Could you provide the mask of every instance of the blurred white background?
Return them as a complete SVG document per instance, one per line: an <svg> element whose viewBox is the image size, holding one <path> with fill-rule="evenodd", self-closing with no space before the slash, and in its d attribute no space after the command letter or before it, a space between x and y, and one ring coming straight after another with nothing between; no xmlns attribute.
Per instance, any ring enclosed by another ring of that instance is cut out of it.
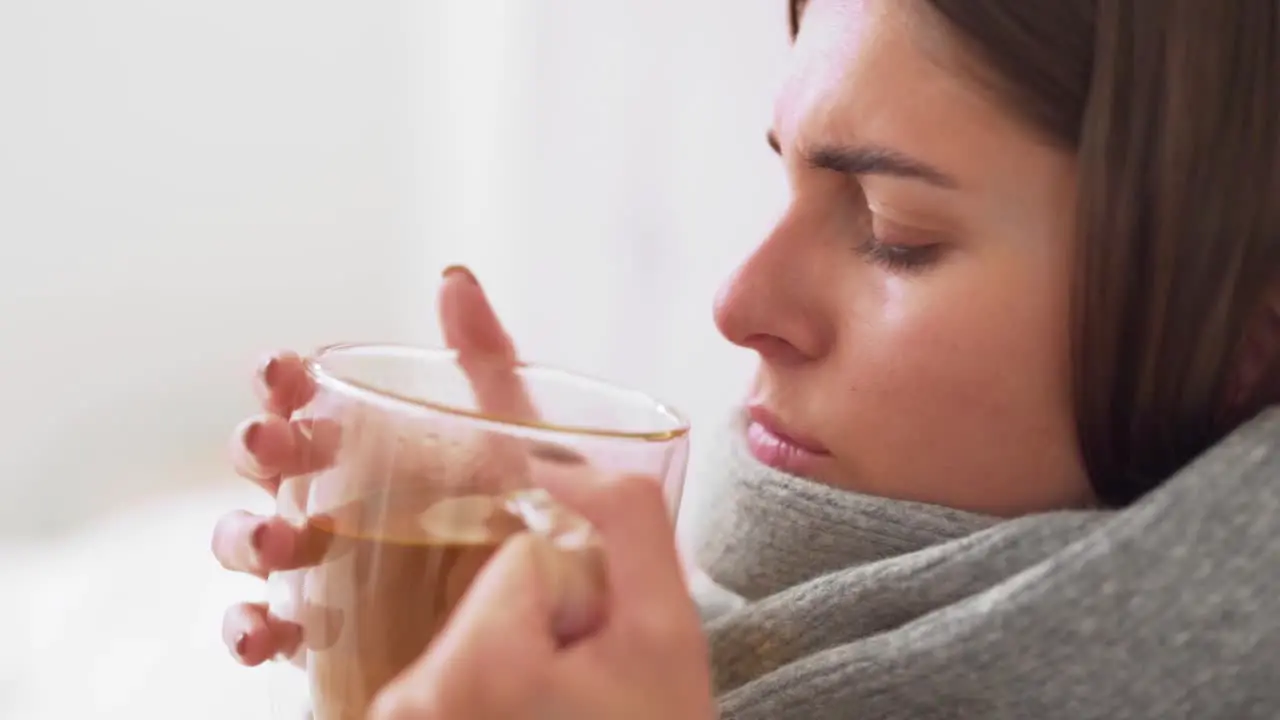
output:
<svg viewBox="0 0 1280 720"><path fill-rule="evenodd" d="M222 648L217 630L223 605L262 590L219 571L206 548L213 519L232 506L270 507L230 475L223 454L231 426L252 409L249 376L263 350L347 340L435 341L433 299L439 269L463 261L478 272L526 357L573 367L652 391L688 411L697 427L713 426L744 387L751 359L715 335L709 307L717 285L766 230L785 197L782 175L762 140L786 48L782 0L465 0L285 0L178 3L161 0L3 0L0 11L0 587L0 718L268 718L264 672L237 669ZM696 429L689 491L697 492L700 437Z"/></svg>

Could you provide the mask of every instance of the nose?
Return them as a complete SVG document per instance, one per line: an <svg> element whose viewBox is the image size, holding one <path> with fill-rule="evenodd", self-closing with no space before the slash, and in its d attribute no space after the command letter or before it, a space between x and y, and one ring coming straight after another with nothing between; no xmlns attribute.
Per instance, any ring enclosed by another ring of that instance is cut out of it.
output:
<svg viewBox="0 0 1280 720"><path fill-rule="evenodd" d="M822 303L820 248L802 230L793 219L784 218L765 241L737 268L720 289L714 307L715 322L722 335L732 343L757 352L765 362L782 365L797 365L820 358L826 351L830 338Z"/></svg>

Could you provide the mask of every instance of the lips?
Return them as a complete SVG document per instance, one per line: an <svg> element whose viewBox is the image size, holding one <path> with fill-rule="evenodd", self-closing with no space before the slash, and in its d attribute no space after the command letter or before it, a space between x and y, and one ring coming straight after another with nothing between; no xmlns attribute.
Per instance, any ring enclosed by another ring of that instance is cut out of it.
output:
<svg viewBox="0 0 1280 720"><path fill-rule="evenodd" d="M829 455L830 453L823 445L816 440L788 431L780 420L763 406L756 405L748 407L748 415L751 422L757 425L780 441L796 447L796 448L815 455Z"/></svg>
<svg viewBox="0 0 1280 720"><path fill-rule="evenodd" d="M830 452L817 441L787 431L772 413L759 406L748 407L749 420L746 430L746 441L751 454L760 462L776 469L802 476L812 476L820 469L823 461L830 458Z"/></svg>

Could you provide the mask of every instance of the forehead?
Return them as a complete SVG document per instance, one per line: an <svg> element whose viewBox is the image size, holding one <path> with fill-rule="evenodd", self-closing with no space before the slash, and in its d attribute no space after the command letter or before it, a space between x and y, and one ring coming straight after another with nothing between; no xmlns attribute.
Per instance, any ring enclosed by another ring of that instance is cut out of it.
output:
<svg viewBox="0 0 1280 720"><path fill-rule="evenodd" d="M972 142L989 142L990 131L1010 127L1013 120L985 96L961 68L955 48L938 22L920 2L905 0L809 0L794 48L792 69L775 106L775 129L786 144L879 144L935 158L940 163L955 150L959 133Z"/></svg>

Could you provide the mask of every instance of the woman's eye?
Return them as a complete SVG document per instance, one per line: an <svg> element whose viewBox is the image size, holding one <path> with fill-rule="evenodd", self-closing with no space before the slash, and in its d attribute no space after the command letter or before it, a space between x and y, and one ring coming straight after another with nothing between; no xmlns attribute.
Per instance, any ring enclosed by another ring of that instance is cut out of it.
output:
<svg viewBox="0 0 1280 720"><path fill-rule="evenodd" d="M942 246L937 244L915 245L903 245L887 243L874 236L869 236L858 248L858 253L871 262L894 272L907 273L923 271L935 263L941 253Z"/></svg>

